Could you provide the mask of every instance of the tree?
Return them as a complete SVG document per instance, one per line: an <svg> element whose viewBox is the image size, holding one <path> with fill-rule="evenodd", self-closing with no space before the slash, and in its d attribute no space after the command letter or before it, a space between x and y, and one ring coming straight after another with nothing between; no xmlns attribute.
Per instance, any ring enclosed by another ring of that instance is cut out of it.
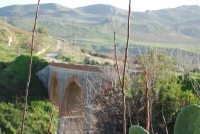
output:
<svg viewBox="0 0 200 134"><path fill-rule="evenodd" d="M157 94L160 89L161 88L156 89L155 87L156 83L159 83L161 78L166 77L166 79L167 81L167 78L171 78L170 75L171 74L173 73L173 68L174 68L176 64L176 60L166 55L159 49L151 49L149 53L150 54L142 54L140 50L140 54L135 57L133 63L135 64L132 66L139 66L139 70L140 72L138 76L137 88L141 88L145 90L145 95L146 115L146 129L149 133L150 125L150 117L151 109L150 102L152 105L153 101L153 98L155 98L151 95Z"/></svg>
<svg viewBox="0 0 200 134"><path fill-rule="evenodd" d="M47 26L40 26L42 27L38 27L36 31L39 33L43 34L48 35L48 31L46 27Z"/></svg>

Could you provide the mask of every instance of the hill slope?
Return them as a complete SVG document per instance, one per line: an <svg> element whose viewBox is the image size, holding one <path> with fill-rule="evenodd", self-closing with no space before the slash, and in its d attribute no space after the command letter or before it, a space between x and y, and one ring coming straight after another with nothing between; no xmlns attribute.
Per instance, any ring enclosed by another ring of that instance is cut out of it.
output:
<svg viewBox="0 0 200 134"><path fill-rule="evenodd" d="M117 40L119 47L123 47L125 44L127 27L127 11L108 5L102 5L102 4L86 6L73 9L68 8L54 3L48 4L41 4L39 14L39 19L38 26L46 26L50 35L58 37L65 38L70 42L73 42L81 46L89 47L93 47L98 51L103 51L107 50L112 49L113 39L113 31L110 24L114 21L116 30L117 28L122 27L117 34ZM165 9L153 11L139 12L131 12L131 37L130 43L132 46L137 45L151 45L155 46L159 44L163 44L162 47L171 46L176 47L174 46L186 44L193 46L200 44L200 31L199 27L200 17L200 6L181 6L181 7L170 9ZM34 21L33 16L35 13L36 5L14 5L11 6L0 8L0 15L2 19L6 16L9 23L18 27L20 27L28 30L32 30L31 27Z"/></svg>
<svg viewBox="0 0 200 134"><path fill-rule="evenodd" d="M4 22L0 21L0 75L0 134L13 134L20 133L21 122L22 118L23 105L24 101L25 90L27 78L30 59L29 55L30 47L31 33L14 27ZM57 127L57 118L58 114L57 110L48 100L48 94L43 85L37 77L36 73L43 68L49 64L46 61L37 57L33 57L32 68L32 75L30 84L28 101L27 108L27 114L25 124L25 133L48 133L47 129L49 125L49 116L51 111L54 110L53 125L50 131L56 131ZM54 43L52 39L42 34L36 33L35 40L35 46L33 52L34 55L37 52L42 48L46 47L47 44L50 45Z"/></svg>

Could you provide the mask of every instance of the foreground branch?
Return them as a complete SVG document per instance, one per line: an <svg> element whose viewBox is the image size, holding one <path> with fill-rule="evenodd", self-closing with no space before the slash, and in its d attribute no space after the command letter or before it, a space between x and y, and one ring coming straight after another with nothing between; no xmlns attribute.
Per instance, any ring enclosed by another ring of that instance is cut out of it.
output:
<svg viewBox="0 0 200 134"><path fill-rule="evenodd" d="M114 53L115 59L117 70L119 81L121 89L123 86L121 80L119 67L118 63L117 54L116 41L116 33L114 30Z"/></svg>
<svg viewBox="0 0 200 134"><path fill-rule="evenodd" d="M112 25L111 26L113 30L114 38L114 51L115 61L117 69L118 77L120 85L121 89L122 88L122 84L121 80L119 67L118 62L117 55L117 51L116 38L116 34L122 27L122 26L116 30L115 31L113 19L112 21Z"/></svg>
<svg viewBox="0 0 200 134"><path fill-rule="evenodd" d="M125 53L124 68L123 73L122 86L123 100L123 134L126 134L126 110L125 95L125 82L126 68L128 53L129 42L130 34L130 19L131 5L131 0L129 0L129 5L128 20L128 27L127 38L126 49Z"/></svg>
<svg viewBox="0 0 200 134"><path fill-rule="evenodd" d="M32 41L30 55L30 57L29 70L27 84L25 92L25 96L24 107L22 120L21 129L21 134L25 133L24 132L24 125L26 113L27 100L28 96L28 91L30 83L31 74L32 64L32 57L34 42L34 38L35 32L37 21L39 8L40 2L40 0L38 0L38 3L36 13L35 21L33 31L32 37Z"/></svg>
<svg viewBox="0 0 200 134"><path fill-rule="evenodd" d="M163 111L163 105L162 108L162 115L164 123L166 134L168 134L167 124L165 118Z"/></svg>

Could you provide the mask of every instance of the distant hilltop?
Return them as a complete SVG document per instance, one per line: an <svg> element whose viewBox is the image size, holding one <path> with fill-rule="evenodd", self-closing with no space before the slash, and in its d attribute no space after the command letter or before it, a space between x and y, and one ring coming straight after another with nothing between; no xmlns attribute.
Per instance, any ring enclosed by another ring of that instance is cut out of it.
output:
<svg viewBox="0 0 200 134"><path fill-rule="evenodd" d="M53 3L41 4L39 12L39 21L38 25L42 25L46 26L51 36L52 36L70 39L74 37L75 33L77 37L82 40L76 40L79 42L87 42L87 44L97 44L100 42L106 43L103 45L111 44L112 34L112 29L110 29L111 22L113 21L116 27L122 26L122 29L118 33L121 39L117 42L121 44L126 36L126 31L127 19L128 11L109 5L99 4L80 7L72 9L58 4ZM172 8L156 10L147 10L144 12L139 12L131 11L131 32L135 32L131 35L131 39L141 42L166 43L185 44L189 39L189 44L200 44L200 6L181 6L176 8ZM3 20L6 15L7 18L7 22L15 26L28 30L32 30L32 18L35 17L36 4L32 4L28 5L13 5L0 8L0 18ZM88 42L89 38L97 38L94 42Z"/></svg>

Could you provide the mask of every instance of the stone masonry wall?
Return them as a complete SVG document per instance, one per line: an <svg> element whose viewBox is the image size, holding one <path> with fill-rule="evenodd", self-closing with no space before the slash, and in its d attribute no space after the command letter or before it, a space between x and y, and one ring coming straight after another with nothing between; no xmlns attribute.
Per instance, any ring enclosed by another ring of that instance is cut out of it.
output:
<svg viewBox="0 0 200 134"><path fill-rule="evenodd" d="M113 86L115 81L115 77L113 74L113 71L115 74L115 68L111 68L92 66L77 65L71 64L55 63L51 63L51 64L42 70L37 74L40 79L48 89L48 93L51 88L52 77L56 74L57 75L59 91L60 95L59 96L60 103L59 106L60 115L59 113L59 118L58 133L64 133L60 130L64 131L66 130L66 126L64 122L65 122L65 117L62 117L62 109L63 103L67 103L63 101L63 97L65 96L67 87L66 87L71 79L74 78L74 81L80 86L83 91L82 96L83 94L83 102L82 104L84 108L84 132L90 132L91 128L92 119L93 105L93 101L95 97L95 96L99 91L101 89L106 87L104 86ZM111 75L110 72L112 72L112 73Z"/></svg>

